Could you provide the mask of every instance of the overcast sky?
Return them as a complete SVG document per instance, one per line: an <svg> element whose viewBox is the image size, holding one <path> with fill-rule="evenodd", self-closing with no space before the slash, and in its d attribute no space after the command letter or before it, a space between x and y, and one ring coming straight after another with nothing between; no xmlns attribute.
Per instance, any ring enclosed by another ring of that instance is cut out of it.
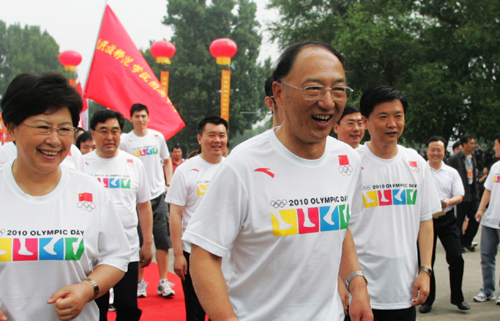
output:
<svg viewBox="0 0 500 321"><path fill-rule="evenodd" d="M0 19L8 24L19 23L23 26L27 24L40 26L42 30L46 30L55 40L60 47L60 52L67 50L75 50L82 55L82 62L78 67L79 78L84 84L88 73L100 25L106 2L105 0L0 0ZM161 23L166 13L167 0L108 0L107 2L120 20L136 45L140 49L148 49L150 40L170 40L173 32ZM257 17L263 29L277 14L264 8L269 0L255 0L258 6ZM264 40L259 60L264 60L272 53L273 62L278 57L277 46L269 42L269 35L263 32Z"/></svg>

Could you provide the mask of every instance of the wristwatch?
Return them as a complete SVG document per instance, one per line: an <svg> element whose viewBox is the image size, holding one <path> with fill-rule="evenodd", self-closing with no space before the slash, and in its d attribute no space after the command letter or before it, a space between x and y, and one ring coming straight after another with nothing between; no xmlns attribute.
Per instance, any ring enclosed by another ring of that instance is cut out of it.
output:
<svg viewBox="0 0 500 321"><path fill-rule="evenodd" d="M432 276L433 271L431 271L433 270L425 266L420 266L420 269L418 270L423 271L429 274L429 276Z"/></svg>
<svg viewBox="0 0 500 321"><path fill-rule="evenodd" d="M361 271L355 271L349 275L345 282L345 286L348 291L349 291L349 286L351 282L354 278L358 276L362 276L365 280L366 284L368 284L368 282L363 272Z"/></svg>
<svg viewBox="0 0 500 321"><path fill-rule="evenodd" d="M96 281L92 280L94 279L92 279L88 278L84 280L87 281L93 286L94 293L94 297L93 297L94 299L98 296L99 292L99 287Z"/></svg>

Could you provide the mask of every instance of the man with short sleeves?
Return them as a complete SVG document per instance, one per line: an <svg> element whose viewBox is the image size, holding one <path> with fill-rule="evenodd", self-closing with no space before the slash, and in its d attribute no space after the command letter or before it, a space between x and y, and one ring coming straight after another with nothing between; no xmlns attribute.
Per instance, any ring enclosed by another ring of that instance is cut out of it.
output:
<svg viewBox="0 0 500 321"><path fill-rule="evenodd" d="M405 97L396 89L384 86L376 86L367 90L361 98L360 105L364 126L370 132L371 140L356 150L361 157L362 174L362 197L363 209L360 215L352 216L349 226L353 236L362 269L368 279L368 290L375 319L379 321L416 320L416 306L424 303L430 290L430 283L433 237L432 214L439 212L441 207L434 182L428 166L425 161L416 151L398 145L398 139L403 133L408 104ZM418 261L417 241L419 246L421 266L419 270Z"/></svg>
<svg viewBox="0 0 500 321"><path fill-rule="evenodd" d="M87 173L97 179L109 193L112 199L132 250L127 273L114 287L114 305L116 309L118 321L122 320L138 321L142 312L138 307L137 300L137 282L139 265L143 267L148 266L152 258L152 213L149 188L145 168L138 158L118 149L120 142L120 136L124 123L124 119L121 113L107 109L97 111L92 118L90 124L92 137L96 143L96 150L83 156ZM109 292L96 300L100 310L100 321L107 320ZM140 249L137 230L138 220L143 231L144 241Z"/></svg>
<svg viewBox="0 0 500 321"><path fill-rule="evenodd" d="M135 129L122 137L120 147L123 150L139 158L143 163L145 167L150 187L151 197L151 203L153 211L153 232L156 251L156 259L158 266L160 281L158 285L158 294L168 298L176 293L170 288L174 285L167 280L168 259L168 252L171 246L168 221L169 217L168 212L168 205L164 202L166 192L172 177L172 164L167 146L164 137L160 132L147 128L147 124L149 121L149 113L147 107L141 104L134 104L130 109L131 121ZM146 297L147 293L146 288L148 283L144 281L143 269L139 267L139 274L138 297ZM142 233L139 229L139 237L142 241Z"/></svg>
<svg viewBox="0 0 500 321"><path fill-rule="evenodd" d="M462 227L465 219L468 219L468 223L465 232L461 235L461 239L463 251L468 250L474 253L476 244L471 244L477 232L479 224L474 218L474 217L479 205L477 175L477 167L476 160L473 154L475 147L475 140L471 135L467 134L460 138L462 150L448 158L447 164L456 169L459 173L464 187L465 193L463 200L457 207L457 226L462 234Z"/></svg>
<svg viewBox="0 0 500 321"><path fill-rule="evenodd" d="M460 232L457 226L456 221L454 206L460 203L464 195L464 191L461 179L457 171L443 162L447 145L443 137L437 136L433 136L428 140L427 147L427 151L428 163L436 185L443 210L433 215L434 238L432 260L432 267L434 267L437 238L439 237L446 253L446 259L449 265L449 277L451 293L451 303L455 305L461 310L470 310L469 306L464 300L462 289L462 284L464 268L464 262L461 251ZM432 308L435 298L436 287L434 275L431 275L430 292L426 302L418 309L422 313L428 313Z"/></svg>
<svg viewBox="0 0 500 321"><path fill-rule="evenodd" d="M227 121L217 116L210 116L202 119L198 124L198 133L197 138L201 148L201 153L185 162L174 174L171 186L165 200L170 204L170 228L174 254L174 271L181 278L184 292L186 315L186 321L205 321L205 312L201 306L194 290L189 272L189 260L191 249L187 242L182 242L181 237L194 213L205 194L215 172L224 159L222 154L227 144Z"/></svg>
<svg viewBox="0 0 500 321"><path fill-rule="evenodd" d="M277 104L283 108L284 119L281 126L269 130L245 142L244 148L236 147L211 180L210 186L189 223L182 240L191 244L190 270L195 290L204 309L212 320L272 320L276 321L311 320L344 320L344 312L337 288L338 272L352 295L350 313L352 320L373 320L369 306L365 280L357 262L354 244L347 226L351 213L360 210L352 205L361 169L357 153L345 144L328 136L338 119L352 90L347 85L341 55L327 44L307 40L292 45L285 50L278 62L274 74L273 93ZM230 256L222 274L221 262ZM230 276L226 284L224 275Z"/></svg>
<svg viewBox="0 0 500 321"><path fill-rule="evenodd" d="M478 294L474 297L474 301L479 302L489 301L495 299L495 260L500 242L500 162L497 161L492 167L484 184L485 188L475 219L479 221L482 227L481 234L481 261L483 284ZM496 158L500 158L500 132L494 135L494 149ZM499 298L495 303L500 306L500 293ZM489 206L486 212L488 204Z"/></svg>

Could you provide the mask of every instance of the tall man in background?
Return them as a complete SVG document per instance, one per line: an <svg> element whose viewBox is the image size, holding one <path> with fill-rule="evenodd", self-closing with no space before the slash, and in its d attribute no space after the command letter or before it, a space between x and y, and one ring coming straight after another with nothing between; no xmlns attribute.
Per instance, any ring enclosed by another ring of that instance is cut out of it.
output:
<svg viewBox="0 0 500 321"><path fill-rule="evenodd" d="M168 298L176 293L170 288L174 285L167 280L168 259L168 252L171 247L171 244L168 221L168 206L164 201L166 192L172 177L172 165L169 152L163 135L157 131L146 128L149 121L149 113L147 107L141 104L134 104L130 109L131 121L135 129L122 137L120 147L123 150L139 158L143 163L146 169L152 198L151 203L153 211L153 232L156 251L156 260L158 265L160 281L158 285L158 294ZM146 287L148 283L144 281L143 270L141 267L139 273L138 297L147 297ZM139 229L139 236L142 241L142 234Z"/></svg>
<svg viewBox="0 0 500 321"><path fill-rule="evenodd" d="M477 232L479 224L474 217L477 211L479 205L477 175L477 169L476 160L473 154L475 147L475 140L471 135L467 134L460 139L462 150L448 158L447 164L456 169L459 173L465 190L465 194L461 203L457 205L457 226L462 234L462 227L465 219L468 218L468 222L466 230L461 236L463 252L467 249L473 253L475 250L475 246L472 242Z"/></svg>
<svg viewBox="0 0 500 321"><path fill-rule="evenodd" d="M191 218L209 187L212 177L224 159L222 155L228 141L227 132L228 124L226 120L216 116L208 116L199 121L197 138L201 148L201 153L185 162L174 174L170 189L165 200L170 204L170 228L174 254L174 271L181 278L184 292L186 315L186 321L205 321L205 313L195 293L189 271L189 261L191 249L190 244L180 240Z"/></svg>

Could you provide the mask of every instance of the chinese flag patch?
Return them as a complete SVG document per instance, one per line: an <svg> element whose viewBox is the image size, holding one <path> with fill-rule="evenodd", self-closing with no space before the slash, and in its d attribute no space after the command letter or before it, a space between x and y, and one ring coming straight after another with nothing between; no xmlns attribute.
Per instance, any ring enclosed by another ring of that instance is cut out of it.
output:
<svg viewBox="0 0 500 321"><path fill-rule="evenodd" d="M129 163L133 163L133 160L131 159L127 159L128 164Z"/></svg>
<svg viewBox="0 0 500 321"><path fill-rule="evenodd" d="M339 155L338 158L339 159L339 163L341 166L345 165L349 165L349 163L348 156L346 155Z"/></svg>
<svg viewBox="0 0 500 321"><path fill-rule="evenodd" d="M415 161L409 161L410 168L411 167L417 168L417 162Z"/></svg>
<svg viewBox="0 0 500 321"><path fill-rule="evenodd" d="M80 193L79 196L79 201L84 201L93 202L93 195L90 193Z"/></svg>

